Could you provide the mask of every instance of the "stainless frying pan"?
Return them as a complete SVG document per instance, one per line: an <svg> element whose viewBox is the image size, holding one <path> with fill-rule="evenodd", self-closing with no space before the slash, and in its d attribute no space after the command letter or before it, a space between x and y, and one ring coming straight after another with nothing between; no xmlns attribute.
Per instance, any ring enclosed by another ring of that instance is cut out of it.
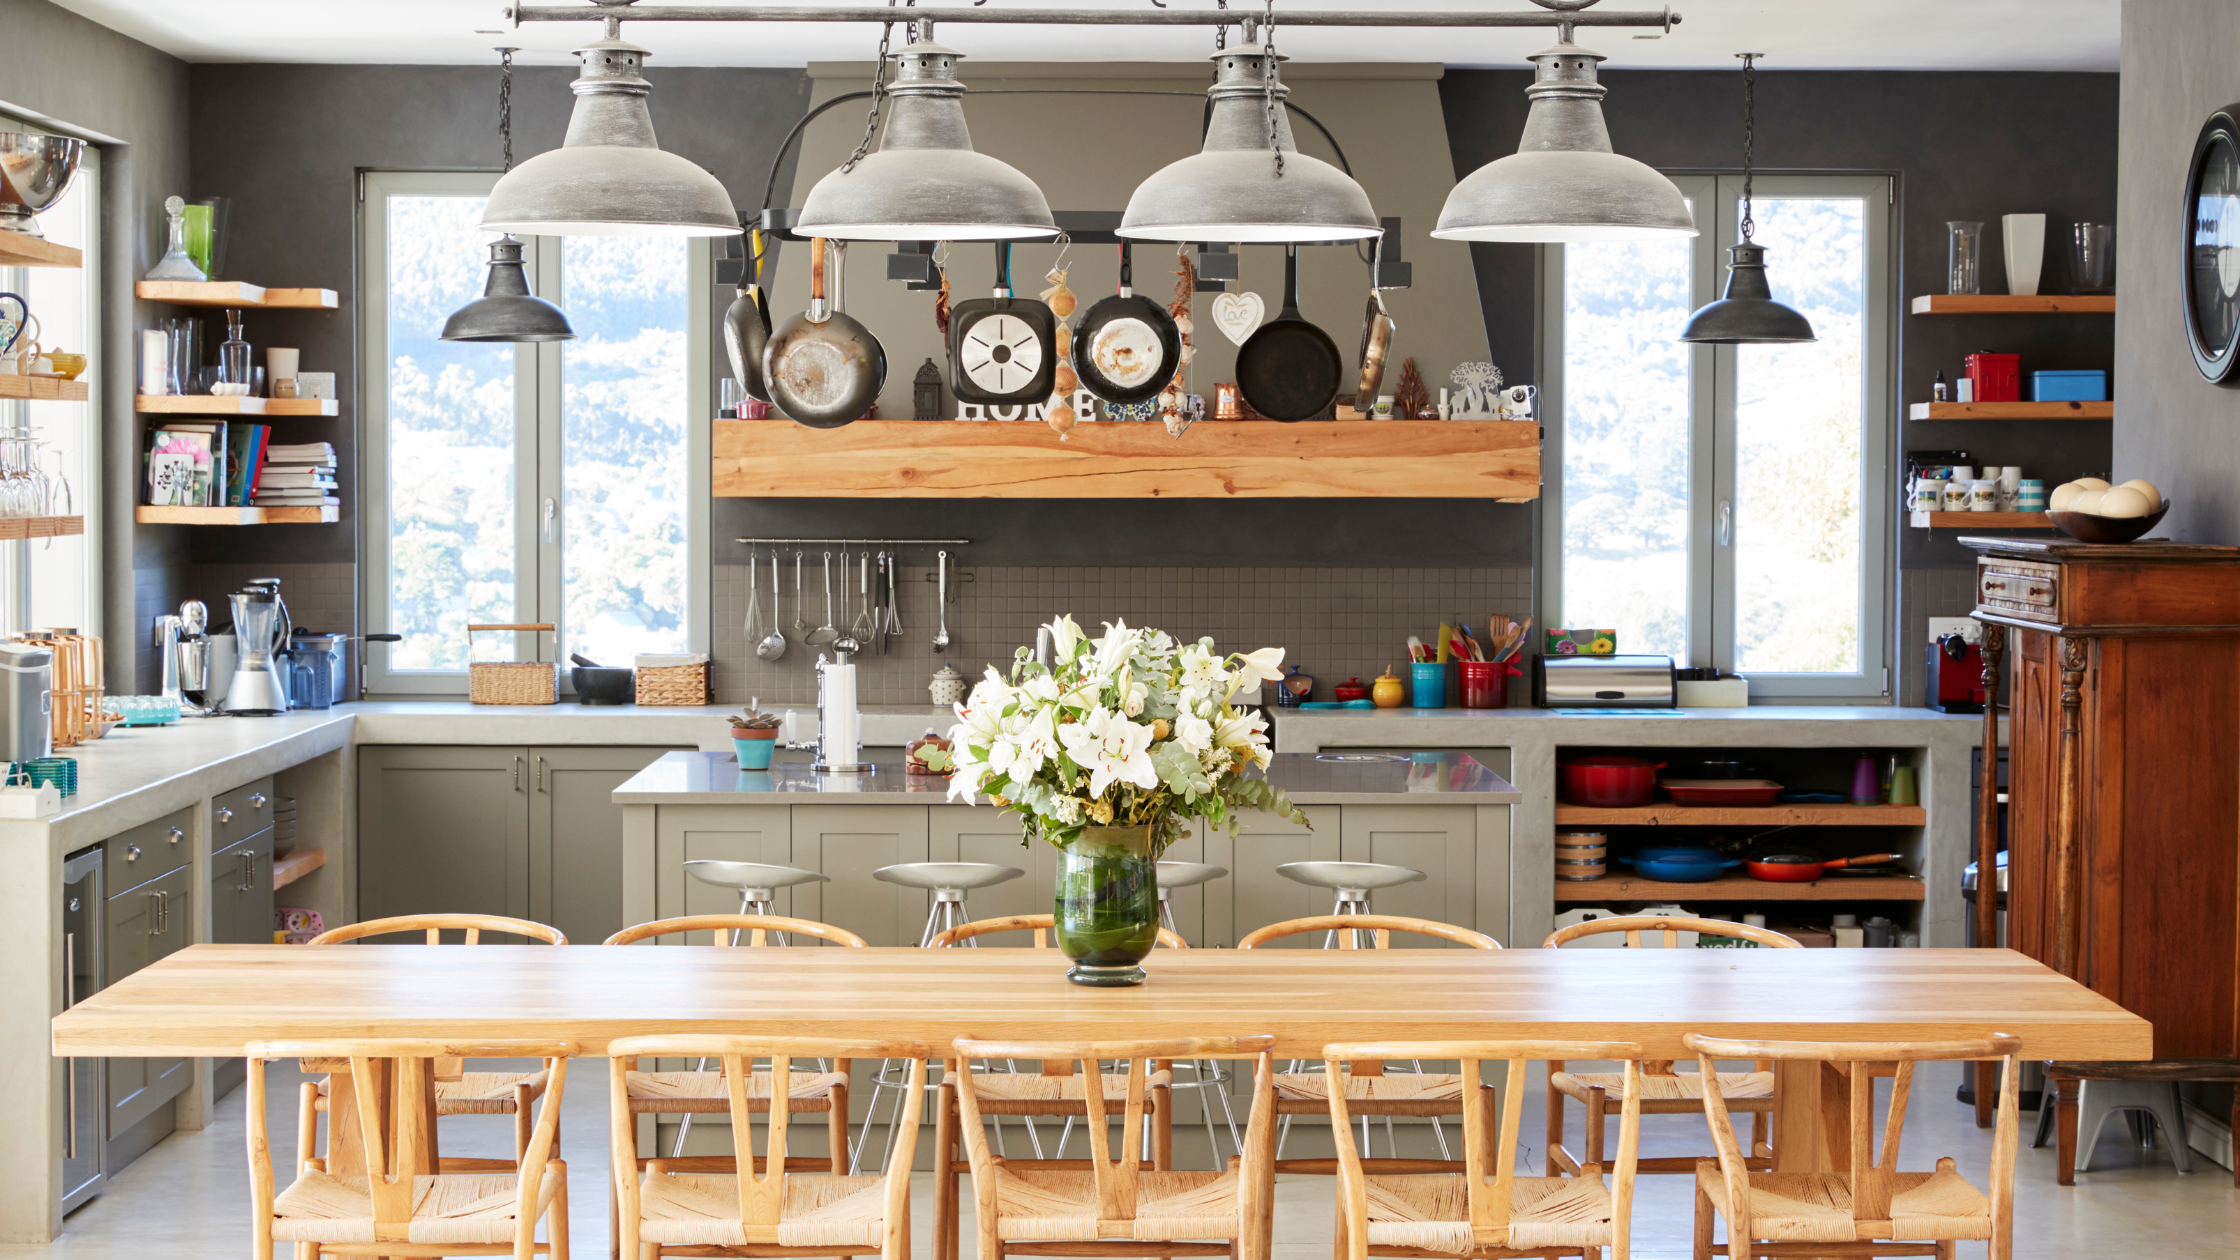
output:
<svg viewBox="0 0 2240 1260"><path fill-rule="evenodd" d="M791 317L772 333L763 353L763 374L773 402L785 415L812 428L838 428L862 417L875 402L884 380L886 367L883 347L867 328L844 312L844 243L815 238L811 248L811 296L807 312ZM825 292L828 253L834 298L828 308Z"/></svg>
<svg viewBox="0 0 2240 1260"><path fill-rule="evenodd" d="M759 229L750 233L750 253L733 301L723 319L724 340L733 375L748 396L764 402L772 402L763 374L763 353L771 331L771 322L766 299L760 285L764 240Z"/></svg>
<svg viewBox="0 0 2240 1260"><path fill-rule="evenodd" d="M1369 413L1377 397L1396 324L1385 309L1381 296L1381 237L1371 244L1372 287L1365 313L1361 342L1355 407L1364 414Z"/></svg>

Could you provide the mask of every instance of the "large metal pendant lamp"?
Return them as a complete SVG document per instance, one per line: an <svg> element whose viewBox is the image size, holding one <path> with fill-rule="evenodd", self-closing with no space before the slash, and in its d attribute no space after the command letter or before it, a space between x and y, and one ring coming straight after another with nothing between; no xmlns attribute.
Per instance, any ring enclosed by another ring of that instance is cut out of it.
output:
<svg viewBox="0 0 2240 1260"><path fill-rule="evenodd" d="M1695 311L1679 339L1687 342L1719 344L1785 344L1814 342L1817 337L1804 315L1772 299L1764 259L1766 249L1753 243L1752 182L1754 155L1754 59L1761 54L1738 54L1744 62L1745 125L1744 142L1744 207L1740 225L1740 242L1730 249L1730 271L1724 297Z"/></svg>
<svg viewBox="0 0 2240 1260"><path fill-rule="evenodd" d="M1035 183L1008 163L973 150L962 103L966 89L956 75L960 51L931 42L930 22L914 25L914 41L892 56L898 65L896 82L882 89L888 55L883 37L871 116L863 142L849 161L818 180L805 201L795 230L804 236L867 240L1001 240L1056 236L1058 230L1044 194ZM894 101L879 152L865 154L882 96Z"/></svg>
<svg viewBox="0 0 2240 1260"><path fill-rule="evenodd" d="M1538 75L1527 93L1532 102L1517 152L1485 165L1461 180L1449 194L1432 235L1439 238L1498 242L1581 242L1665 239L1698 235L1682 192L1652 167L1613 152L1600 103L1606 93L1596 74L1602 55L1573 44L1570 24L1559 24L1559 44L1531 55Z"/></svg>
<svg viewBox="0 0 2240 1260"><path fill-rule="evenodd" d="M1247 22L1244 44L1215 54L1216 79L1209 89L1211 114L1200 153L1172 163L1145 179L1133 193L1116 232L1121 236L1170 241L1267 242L1312 242L1376 238L1382 230L1367 193L1354 179L1325 161L1297 152L1284 103L1289 91L1280 81L1279 63L1287 59L1274 50L1272 25L1264 31L1265 42L1255 42L1252 23Z"/></svg>
<svg viewBox="0 0 2240 1260"><path fill-rule="evenodd" d="M489 271L484 295L449 316L441 340L467 342L542 342L567 340L576 337L562 309L533 295L524 269L522 243L509 233L491 244ZM499 111L504 170L510 171L513 165L510 123L510 106L513 48L503 48Z"/></svg>
<svg viewBox="0 0 2240 1260"><path fill-rule="evenodd" d="M619 38L619 21L609 17L606 37L576 50L583 64L572 89L577 97L562 147L533 157L500 179L487 201L482 226L487 230L535 235L620 235L709 236L738 234L742 230L727 191L714 176L688 160L659 149L647 104L651 85L639 75L647 50Z"/></svg>

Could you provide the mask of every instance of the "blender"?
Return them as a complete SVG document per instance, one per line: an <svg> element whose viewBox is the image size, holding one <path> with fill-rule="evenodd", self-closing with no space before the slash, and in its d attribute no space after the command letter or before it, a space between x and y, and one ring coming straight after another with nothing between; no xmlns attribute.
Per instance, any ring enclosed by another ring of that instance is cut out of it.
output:
<svg viewBox="0 0 2240 1260"><path fill-rule="evenodd" d="M279 579L257 579L227 597L232 609L237 658L223 707L228 714L250 716L279 714L288 710L288 681L281 668L291 625L290 615L279 594Z"/></svg>

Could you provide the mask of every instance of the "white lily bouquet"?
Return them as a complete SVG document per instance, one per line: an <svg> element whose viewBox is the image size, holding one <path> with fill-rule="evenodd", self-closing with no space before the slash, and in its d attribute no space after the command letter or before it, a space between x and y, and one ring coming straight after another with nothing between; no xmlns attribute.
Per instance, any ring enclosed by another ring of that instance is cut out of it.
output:
<svg viewBox="0 0 2240 1260"><path fill-rule="evenodd" d="M1164 632L1108 623L1102 636L1091 640L1069 615L1049 625L1055 647L1052 668L1045 670L1021 647L1007 678L991 666L956 711L960 721L949 733L957 764L948 795L971 802L981 793L1028 818L1030 830L1063 850L1087 828L1150 828L1153 858L1186 833L1190 819L1202 818L1235 831L1238 810L1268 811L1305 826L1308 819L1281 791L1247 771L1270 763L1266 720L1236 707L1238 692L1280 679L1281 647L1221 655L1210 636L1184 646Z"/></svg>

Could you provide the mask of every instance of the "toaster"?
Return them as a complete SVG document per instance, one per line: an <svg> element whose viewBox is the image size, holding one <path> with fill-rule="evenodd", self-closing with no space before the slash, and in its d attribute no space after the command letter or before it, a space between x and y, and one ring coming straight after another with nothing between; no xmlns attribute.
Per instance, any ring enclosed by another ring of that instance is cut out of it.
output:
<svg viewBox="0 0 2240 1260"><path fill-rule="evenodd" d="M1671 656L1634 655L1534 657L1534 704L1546 708L1670 708L1675 706L1675 666Z"/></svg>

